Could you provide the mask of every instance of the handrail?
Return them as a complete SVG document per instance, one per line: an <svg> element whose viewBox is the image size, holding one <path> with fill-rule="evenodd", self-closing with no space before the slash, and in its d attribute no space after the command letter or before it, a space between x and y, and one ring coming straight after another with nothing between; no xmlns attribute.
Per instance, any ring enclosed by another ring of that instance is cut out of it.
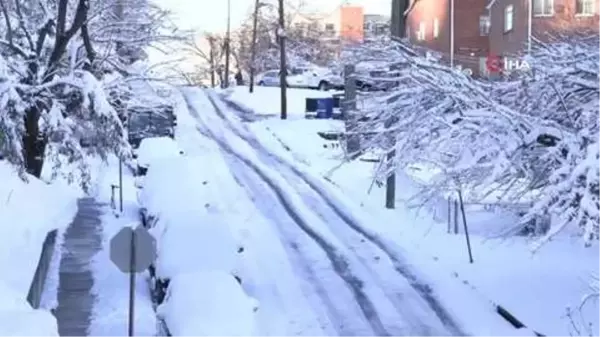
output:
<svg viewBox="0 0 600 337"><path fill-rule="evenodd" d="M29 289L27 300L34 309L39 309L43 292L51 262L54 254L58 229L48 232L42 246L42 249L36 270Z"/></svg>

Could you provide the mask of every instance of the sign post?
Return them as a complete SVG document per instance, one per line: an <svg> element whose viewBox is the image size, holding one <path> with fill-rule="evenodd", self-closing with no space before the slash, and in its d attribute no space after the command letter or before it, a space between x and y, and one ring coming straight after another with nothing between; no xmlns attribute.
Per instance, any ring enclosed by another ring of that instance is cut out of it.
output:
<svg viewBox="0 0 600 337"><path fill-rule="evenodd" d="M128 330L129 336L134 336L135 288L136 273L142 272L148 268L154 261L156 257L156 247L155 240L147 231L144 227L139 225L134 229L131 227L124 227L110 240L110 259L122 272L130 274L129 283L129 321Z"/></svg>
<svg viewBox="0 0 600 337"><path fill-rule="evenodd" d="M121 214L123 211L123 182L122 171L123 161L121 155L119 158L119 207Z"/></svg>

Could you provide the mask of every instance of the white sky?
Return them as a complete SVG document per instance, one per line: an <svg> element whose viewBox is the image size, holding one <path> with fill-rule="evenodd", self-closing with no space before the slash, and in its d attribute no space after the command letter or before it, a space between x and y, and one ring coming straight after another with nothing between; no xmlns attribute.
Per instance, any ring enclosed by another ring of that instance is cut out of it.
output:
<svg viewBox="0 0 600 337"><path fill-rule="evenodd" d="M155 0L160 6L173 12L175 23L183 29L196 29L200 31L209 31L214 32L225 31L226 27L227 7L227 0ZM350 0L351 4L363 5L366 14L381 14L390 15L392 0ZM231 0L231 21L232 29L235 29L247 14L254 4L254 0ZM342 4L343 0L303 0L308 7L324 11L324 12L331 11ZM296 5L299 0L285 0Z"/></svg>

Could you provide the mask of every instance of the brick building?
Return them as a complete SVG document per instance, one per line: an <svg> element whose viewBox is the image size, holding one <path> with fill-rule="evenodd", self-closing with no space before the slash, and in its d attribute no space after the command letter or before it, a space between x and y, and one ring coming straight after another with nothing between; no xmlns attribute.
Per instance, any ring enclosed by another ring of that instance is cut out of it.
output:
<svg viewBox="0 0 600 337"><path fill-rule="evenodd" d="M405 22L405 34L412 42L429 48L440 53L444 61L465 68L469 68L475 76L488 74L485 62L487 56L491 54L503 56L526 52L531 36L546 42L559 34L572 34L577 32L590 31L598 33L598 12L600 0L409 0L404 13L392 13L392 27L397 27L402 18ZM400 7L392 5L393 11Z"/></svg>
<svg viewBox="0 0 600 337"><path fill-rule="evenodd" d="M499 55L520 53L527 50L529 45L529 22L531 17L531 36L542 41L548 41L560 34L565 35L593 31L598 34L599 22L598 10L600 4L600 0L532 0L532 11L530 17L528 1L520 0L490 0L488 5L490 21L490 29L489 36L491 53Z"/></svg>

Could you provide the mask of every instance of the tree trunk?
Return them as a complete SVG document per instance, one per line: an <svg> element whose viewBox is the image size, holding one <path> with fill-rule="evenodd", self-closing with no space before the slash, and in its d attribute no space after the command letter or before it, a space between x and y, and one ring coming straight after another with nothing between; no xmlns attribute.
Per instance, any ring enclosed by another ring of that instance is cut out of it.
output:
<svg viewBox="0 0 600 337"><path fill-rule="evenodd" d="M39 129L39 121L41 114L40 108L37 106L32 106L26 111L25 120L24 119L26 132L23 138L23 148L25 160L25 168L27 172L37 178L41 177L42 170L44 162L44 156L47 143L47 139L40 134Z"/></svg>
<svg viewBox="0 0 600 337"><path fill-rule="evenodd" d="M49 82L52 78L56 69L65 53L69 42L73 37L87 21L88 8L88 4L86 0L79 0L71 26L67 31L66 26L67 8L68 0L61 0L59 3L57 17L56 38L53 49L48 60L45 73L40 80L36 77L39 69L38 58L39 56L29 61L29 76L22 81L31 85L38 83L43 84ZM25 133L23 137L23 154L25 161L25 168L27 172L35 177L40 178L42 172L46 147L48 141L46 135L40 133L39 126L39 122L44 104L32 96L33 101L27 110L24 119L25 129ZM45 33L40 36L45 38ZM38 41L38 45L42 42Z"/></svg>

